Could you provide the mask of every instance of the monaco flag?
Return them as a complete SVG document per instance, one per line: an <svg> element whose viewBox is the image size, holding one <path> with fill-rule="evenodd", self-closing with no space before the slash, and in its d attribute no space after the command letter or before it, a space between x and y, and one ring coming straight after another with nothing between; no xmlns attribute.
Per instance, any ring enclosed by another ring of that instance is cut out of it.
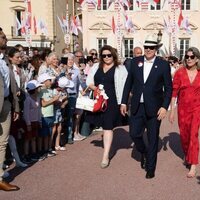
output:
<svg viewBox="0 0 200 200"><path fill-rule="evenodd" d="M180 10L180 12L178 20L178 26L180 27L182 23L183 19L182 10Z"/></svg>

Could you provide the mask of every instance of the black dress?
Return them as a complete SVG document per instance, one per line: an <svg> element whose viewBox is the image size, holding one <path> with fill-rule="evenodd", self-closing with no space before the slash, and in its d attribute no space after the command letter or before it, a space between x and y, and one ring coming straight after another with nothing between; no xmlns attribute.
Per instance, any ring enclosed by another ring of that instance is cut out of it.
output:
<svg viewBox="0 0 200 200"><path fill-rule="evenodd" d="M116 127L120 125L121 117L119 106L117 102L116 94L115 92L114 79L115 67L111 67L105 74L102 68L99 68L96 73L94 77L94 82L96 87L97 86L100 84L104 85L105 92L109 98L108 101L107 108L105 112L98 112L96 113L88 112L85 120L91 124L95 125L96 126L100 126L105 130L111 130Z"/></svg>

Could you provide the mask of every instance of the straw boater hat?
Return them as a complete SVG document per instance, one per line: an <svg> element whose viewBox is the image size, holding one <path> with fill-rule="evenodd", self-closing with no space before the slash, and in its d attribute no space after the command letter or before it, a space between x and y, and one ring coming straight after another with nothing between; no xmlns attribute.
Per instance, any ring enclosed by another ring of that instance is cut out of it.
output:
<svg viewBox="0 0 200 200"><path fill-rule="evenodd" d="M163 44L162 43L158 43L157 36L156 34L150 34L149 36L148 34L143 45L146 46L154 46L158 48L160 48Z"/></svg>

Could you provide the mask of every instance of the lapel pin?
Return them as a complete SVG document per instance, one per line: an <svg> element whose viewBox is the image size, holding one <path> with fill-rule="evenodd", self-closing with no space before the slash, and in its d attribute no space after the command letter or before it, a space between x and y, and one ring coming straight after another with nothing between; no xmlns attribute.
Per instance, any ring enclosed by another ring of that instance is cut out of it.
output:
<svg viewBox="0 0 200 200"><path fill-rule="evenodd" d="M142 67L143 66L143 62L139 62L138 65L138 67Z"/></svg>
<svg viewBox="0 0 200 200"><path fill-rule="evenodd" d="M154 67L157 68L157 65Z"/></svg>

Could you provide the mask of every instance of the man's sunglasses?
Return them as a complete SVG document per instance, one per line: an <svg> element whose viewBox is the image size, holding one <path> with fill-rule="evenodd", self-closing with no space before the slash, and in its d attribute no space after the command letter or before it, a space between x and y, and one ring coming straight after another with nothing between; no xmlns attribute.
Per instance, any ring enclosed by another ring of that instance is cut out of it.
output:
<svg viewBox="0 0 200 200"><path fill-rule="evenodd" d="M193 59L197 56L193 55L189 56L190 55L185 55L185 59L190 59L188 58Z"/></svg>
<svg viewBox="0 0 200 200"><path fill-rule="evenodd" d="M90 53L93 57L94 55L97 56L99 54L95 53Z"/></svg>
<svg viewBox="0 0 200 200"><path fill-rule="evenodd" d="M112 56L112 54L102 54L102 58L107 58L105 57L111 58Z"/></svg>
<svg viewBox="0 0 200 200"><path fill-rule="evenodd" d="M148 49L153 50L155 49L155 46L144 46L144 49Z"/></svg>

